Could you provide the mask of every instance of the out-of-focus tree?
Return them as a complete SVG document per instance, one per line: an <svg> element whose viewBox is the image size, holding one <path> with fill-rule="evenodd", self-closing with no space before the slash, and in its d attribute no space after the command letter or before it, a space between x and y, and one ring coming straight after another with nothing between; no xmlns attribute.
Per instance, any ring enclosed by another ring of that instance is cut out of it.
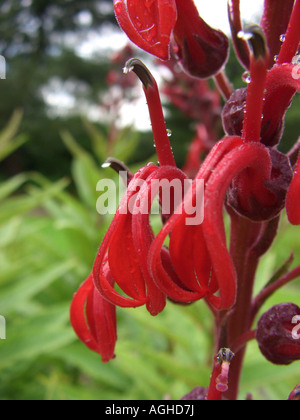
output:
<svg viewBox="0 0 300 420"><path fill-rule="evenodd" d="M82 45L85 40L95 38L108 27L116 24L113 12L112 0L4 0L0 6L0 54L5 57L7 64L7 79L0 82L0 127L4 127L15 109L23 109L24 115L21 130L27 133L30 140L24 148L5 162L6 173L11 174L27 169L36 169L57 178L68 171L69 157L60 139L59 132L66 127L76 133L77 138L84 142L84 133L79 115L99 103L100 94L106 89L106 76L109 66L108 58L99 53L88 55ZM63 113L56 109L56 103L61 100L66 102L66 109L72 111ZM54 106L49 108L50 100L55 96Z"/></svg>

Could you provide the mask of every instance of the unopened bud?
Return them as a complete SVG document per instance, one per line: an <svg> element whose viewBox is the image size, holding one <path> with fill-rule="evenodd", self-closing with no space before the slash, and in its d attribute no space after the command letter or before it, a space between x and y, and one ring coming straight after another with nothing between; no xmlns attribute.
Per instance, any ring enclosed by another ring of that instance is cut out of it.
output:
<svg viewBox="0 0 300 420"><path fill-rule="evenodd" d="M257 338L260 350L267 360L275 364L282 365L287 365L296 360L300 360L300 334L294 334L299 331L300 317L300 308L296 305L292 303L287 303L274 306L260 318L258 323ZM299 319L298 325L293 321Z"/></svg>

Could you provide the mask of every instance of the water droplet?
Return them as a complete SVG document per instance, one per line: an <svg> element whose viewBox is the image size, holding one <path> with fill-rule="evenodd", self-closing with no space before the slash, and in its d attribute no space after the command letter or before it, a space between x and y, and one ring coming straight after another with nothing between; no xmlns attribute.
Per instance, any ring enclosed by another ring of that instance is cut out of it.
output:
<svg viewBox="0 0 300 420"><path fill-rule="evenodd" d="M274 62L277 63L279 58L278 54L277 56L276 54L274 57Z"/></svg>
<svg viewBox="0 0 300 420"><path fill-rule="evenodd" d="M281 36L280 34L280 41L283 42L286 40L286 34L282 34Z"/></svg>
<svg viewBox="0 0 300 420"><path fill-rule="evenodd" d="M169 129L167 129L167 136L170 137L172 136L172 131Z"/></svg>
<svg viewBox="0 0 300 420"><path fill-rule="evenodd" d="M295 65L300 65L300 55L296 55L292 60L292 64Z"/></svg>
<svg viewBox="0 0 300 420"><path fill-rule="evenodd" d="M247 71L243 73L242 78L243 82L244 82L248 84L251 82L251 76L249 72Z"/></svg>

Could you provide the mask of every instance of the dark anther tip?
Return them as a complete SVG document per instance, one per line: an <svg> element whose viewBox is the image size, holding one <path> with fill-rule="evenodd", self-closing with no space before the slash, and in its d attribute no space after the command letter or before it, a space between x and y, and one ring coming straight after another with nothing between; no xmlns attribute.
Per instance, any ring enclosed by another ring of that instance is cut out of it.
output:
<svg viewBox="0 0 300 420"><path fill-rule="evenodd" d="M111 168L119 174L127 173L127 176L126 181L130 181L131 180L133 176L132 173L128 167L121 161L115 158L111 157L107 159L102 166L102 168Z"/></svg>
<svg viewBox="0 0 300 420"><path fill-rule="evenodd" d="M145 65L142 61L136 58L132 58L126 62L125 66L123 70L125 74L127 74L132 71L137 75L143 84L146 89L147 89L149 85L153 87L153 82L154 80L152 75L150 71Z"/></svg>
<svg viewBox="0 0 300 420"><path fill-rule="evenodd" d="M238 37L248 42L254 55L255 59L263 58L264 59L266 58L268 54L268 50L266 38L264 33L262 29L259 25L251 25L246 27L243 31L238 32Z"/></svg>

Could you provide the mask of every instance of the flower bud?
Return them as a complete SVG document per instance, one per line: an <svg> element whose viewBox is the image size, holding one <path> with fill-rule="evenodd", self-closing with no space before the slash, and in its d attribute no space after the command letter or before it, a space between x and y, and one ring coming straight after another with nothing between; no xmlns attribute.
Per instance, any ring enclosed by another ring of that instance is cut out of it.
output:
<svg viewBox="0 0 300 420"><path fill-rule="evenodd" d="M260 350L267 360L278 365L287 365L296 360L300 360L300 334L298 333L300 320L300 308L296 305L292 303L287 303L283 304L280 304L273 307L261 317L258 323L257 338Z"/></svg>
<svg viewBox="0 0 300 420"><path fill-rule="evenodd" d="M261 222L270 220L278 216L285 206L287 192L293 177L292 169L288 157L274 149L268 149L271 160L270 180L263 182L259 179L259 174L256 175L247 169L236 177L233 181L230 189L228 193L228 204L238 213L243 216L248 218L253 221Z"/></svg>

